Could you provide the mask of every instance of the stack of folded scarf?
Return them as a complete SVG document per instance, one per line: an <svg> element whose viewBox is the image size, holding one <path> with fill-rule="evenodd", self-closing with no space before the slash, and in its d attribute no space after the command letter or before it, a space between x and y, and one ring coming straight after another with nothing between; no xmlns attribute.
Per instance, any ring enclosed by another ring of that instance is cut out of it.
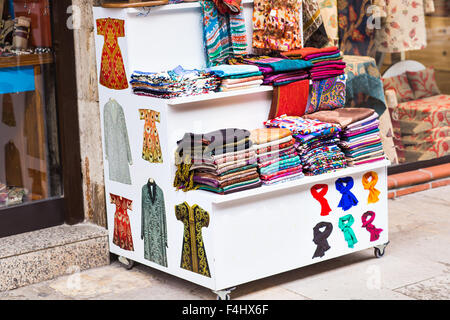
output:
<svg viewBox="0 0 450 320"><path fill-rule="evenodd" d="M263 84L277 86L286 84L301 80L308 79L309 77L308 69L313 66L313 62L302 60L293 60L281 57L275 57L251 55L244 55L243 57L233 58L228 60L228 64L248 64L257 66L264 76Z"/></svg>
<svg viewBox="0 0 450 320"><path fill-rule="evenodd" d="M0 207L5 206L9 206L22 203L26 201L26 198L28 194L28 190L24 188L18 187L9 187L5 185L6 184L0 182Z"/></svg>
<svg viewBox="0 0 450 320"><path fill-rule="evenodd" d="M321 111L303 116L312 119L330 122L337 124L341 127L340 141L339 145L344 152L349 166L352 166L369 163L385 159L381 138L378 127L379 125L378 115L373 109L367 108L340 108L342 109L328 110Z"/></svg>
<svg viewBox="0 0 450 320"><path fill-rule="evenodd" d="M295 150L294 145L295 141L290 131L286 129L270 128L256 129L251 132L251 140L256 151L258 162L258 170L263 184L268 185L289 181L304 177L300 160Z"/></svg>
<svg viewBox="0 0 450 320"><path fill-rule="evenodd" d="M175 176L174 186L185 191L200 189L210 191L221 194L227 194L239 191L255 188L261 186L261 182L257 170L256 155L250 139L250 132L246 130L236 129L223 129L204 134L200 134L186 133L184 137L178 143L178 147L176 153L176 163L178 169Z"/></svg>
<svg viewBox="0 0 450 320"><path fill-rule="evenodd" d="M344 70L346 66L346 62L343 62L343 57L339 49L337 47L315 48L307 47L305 48L284 52L283 55L291 59L299 59L310 62L314 65L309 70L311 80L319 80L338 76L344 74Z"/></svg>
<svg viewBox="0 0 450 320"><path fill-rule="evenodd" d="M212 73L200 70L186 70L179 66L174 69L169 71L155 73L136 71L132 74L130 83L134 94L167 99L209 93L217 90L217 89L220 84L220 79Z"/></svg>
<svg viewBox="0 0 450 320"><path fill-rule="evenodd" d="M314 120L305 119L301 117L284 115L265 122L266 127L272 127L285 128L290 130L296 140L295 147L303 167L303 173L306 175L316 175L332 171L343 168L347 166L345 155L341 150L338 145L340 141L339 136L340 129L338 125Z"/></svg>
<svg viewBox="0 0 450 320"><path fill-rule="evenodd" d="M243 89L248 89L258 87L263 83L263 77L262 73L257 66L251 65L218 65L205 70L205 71L213 73L221 79L220 91L231 91Z"/></svg>

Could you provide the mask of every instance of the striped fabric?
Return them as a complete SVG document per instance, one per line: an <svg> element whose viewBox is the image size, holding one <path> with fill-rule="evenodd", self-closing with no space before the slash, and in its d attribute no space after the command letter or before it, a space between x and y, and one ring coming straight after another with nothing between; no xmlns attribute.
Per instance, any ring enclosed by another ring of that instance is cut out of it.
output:
<svg viewBox="0 0 450 320"><path fill-rule="evenodd" d="M242 4L241 7L240 13L235 15L227 14L223 15L219 13L216 7L212 1L200 1L202 12L203 28L207 62L208 67L224 64L226 59L230 57L242 55L247 53L247 44L245 24Z"/></svg>

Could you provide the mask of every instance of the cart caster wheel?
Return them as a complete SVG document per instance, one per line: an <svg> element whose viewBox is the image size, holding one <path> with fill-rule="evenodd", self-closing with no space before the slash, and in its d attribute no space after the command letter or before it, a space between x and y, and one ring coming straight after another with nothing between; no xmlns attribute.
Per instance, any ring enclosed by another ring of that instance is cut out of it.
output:
<svg viewBox="0 0 450 320"><path fill-rule="evenodd" d="M383 250L385 249L381 250L378 248L374 248L374 254L376 258L380 258L384 256L385 250Z"/></svg>
<svg viewBox="0 0 450 320"><path fill-rule="evenodd" d="M231 288L223 290L214 291L212 292L216 294L216 300L231 300L231 291L232 291L237 287L232 287L234 288Z"/></svg>
<svg viewBox="0 0 450 320"><path fill-rule="evenodd" d="M126 258L120 255L118 259L121 264L122 264L125 269L130 270L134 267L135 263L134 261Z"/></svg>
<svg viewBox="0 0 450 320"><path fill-rule="evenodd" d="M230 294L226 294L224 297L224 299L222 299L222 297L218 295L217 294L216 300L231 300L231 298Z"/></svg>

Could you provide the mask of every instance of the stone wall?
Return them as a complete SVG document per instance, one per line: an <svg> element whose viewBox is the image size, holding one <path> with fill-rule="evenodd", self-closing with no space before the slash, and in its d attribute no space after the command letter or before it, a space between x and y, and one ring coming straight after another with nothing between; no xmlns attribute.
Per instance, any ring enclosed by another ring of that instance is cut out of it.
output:
<svg viewBox="0 0 450 320"><path fill-rule="evenodd" d="M82 169L83 180L84 206L85 217L86 221L94 223L101 226L106 227L106 216L103 165L100 115L98 103L98 84L96 66L94 38L94 23L92 13L92 6L100 4L100 0L73 0L72 16L73 18L76 64L78 101Z"/></svg>

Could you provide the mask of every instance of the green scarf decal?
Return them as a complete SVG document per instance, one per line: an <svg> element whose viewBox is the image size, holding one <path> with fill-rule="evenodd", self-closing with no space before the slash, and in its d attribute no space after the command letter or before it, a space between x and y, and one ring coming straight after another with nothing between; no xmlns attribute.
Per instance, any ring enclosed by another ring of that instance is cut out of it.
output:
<svg viewBox="0 0 450 320"><path fill-rule="evenodd" d="M349 214L345 216L344 216L339 219L339 223L338 226L342 231L344 233L344 237L348 244L348 248L353 248L356 243L358 242L356 238L355 234L352 228L350 227L354 224L354 220L353 215Z"/></svg>

